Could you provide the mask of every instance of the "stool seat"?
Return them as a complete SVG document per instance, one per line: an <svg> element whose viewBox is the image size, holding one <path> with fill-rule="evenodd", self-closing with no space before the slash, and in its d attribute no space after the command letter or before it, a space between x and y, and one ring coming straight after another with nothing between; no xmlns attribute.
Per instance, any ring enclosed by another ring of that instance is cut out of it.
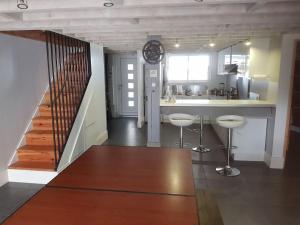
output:
<svg viewBox="0 0 300 225"><path fill-rule="evenodd" d="M182 127L189 126L193 124L196 118L197 117L187 114L173 113L175 114L170 114L168 117L172 125Z"/></svg>
<svg viewBox="0 0 300 225"><path fill-rule="evenodd" d="M242 126L245 122L245 118L241 116L233 115L225 115L217 118L216 119L217 124L222 127L227 128L236 128Z"/></svg>

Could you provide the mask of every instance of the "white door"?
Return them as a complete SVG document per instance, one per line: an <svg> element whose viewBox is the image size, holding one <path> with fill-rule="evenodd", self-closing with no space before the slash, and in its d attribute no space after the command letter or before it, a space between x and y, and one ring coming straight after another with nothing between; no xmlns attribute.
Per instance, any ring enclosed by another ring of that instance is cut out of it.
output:
<svg viewBox="0 0 300 225"><path fill-rule="evenodd" d="M138 87L137 89L136 59L134 58L126 58L121 59L121 65L122 87L122 115L125 116L137 116L138 114L137 99L137 93Z"/></svg>

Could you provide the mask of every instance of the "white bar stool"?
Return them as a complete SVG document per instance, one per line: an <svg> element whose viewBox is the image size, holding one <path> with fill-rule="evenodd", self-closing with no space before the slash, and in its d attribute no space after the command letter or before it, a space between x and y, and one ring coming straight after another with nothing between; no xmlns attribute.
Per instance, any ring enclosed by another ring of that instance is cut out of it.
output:
<svg viewBox="0 0 300 225"><path fill-rule="evenodd" d="M210 149L206 147L203 143L203 123L204 117L201 115L199 115L200 122L199 135L199 146L197 147L193 147L192 150L196 152L202 153L206 153L211 151Z"/></svg>
<svg viewBox="0 0 300 225"><path fill-rule="evenodd" d="M172 125L180 127L180 136L179 147L182 148L183 148L183 127L189 126L193 124L196 118L195 116L187 114L175 113L174 114L170 114L168 117Z"/></svg>
<svg viewBox="0 0 300 225"><path fill-rule="evenodd" d="M230 177L237 176L241 173L240 172L237 168L232 168L230 165L230 157L232 149L232 133L233 129L242 126L245 122L245 118L240 116L234 115L225 115L217 118L216 121L219 126L223 127L228 129L227 144L226 148L227 150L227 165L223 167L220 167L216 168L216 172L221 175Z"/></svg>

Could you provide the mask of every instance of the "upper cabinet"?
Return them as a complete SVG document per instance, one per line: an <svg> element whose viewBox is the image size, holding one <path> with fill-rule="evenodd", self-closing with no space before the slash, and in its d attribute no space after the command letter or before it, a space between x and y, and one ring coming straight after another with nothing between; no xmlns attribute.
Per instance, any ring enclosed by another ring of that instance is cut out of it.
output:
<svg viewBox="0 0 300 225"><path fill-rule="evenodd" d="M218 52L218 74L221 75L225 74L225 63L226 65L225 61L228 61L228 55L229 57L231 53L231 49L229 48L225 48L227 49L224 49Z"/></svg>
<svg viewBox="0 0 300 225"><path fill-rule="evenodd" d="M236 64L238 66L237 75L243 76L248 75L249 71L249 58L250 52L249 47L243 44L244 43L239 43L237 44L229 47L218 52L218 74L221 75L226 75L228 74L226 70L226 65L232 64Z"/></svg>
<svg viewBox="0 0 300 225"><path fill-rule="evenodd" d="M280 66L281 50L281 38L259 38L251 40L252 44L250 50L249 77L256 79L267 79L273 81L278 81L279 75Z"/></svg>
<svg viewBox="0 0 300 225"><path fill-rule="evenodd" d="M281 38L256 38L250 40L251 44L250 46L247 46L242 42L236 45L230 46L227 48L218 52L218 75L227 75L225 69L225 65L232 64L238 64L238 71L237 75L250 77L254 79L267 79L273 81L278 81L280 65L281 49Z"/></svg>

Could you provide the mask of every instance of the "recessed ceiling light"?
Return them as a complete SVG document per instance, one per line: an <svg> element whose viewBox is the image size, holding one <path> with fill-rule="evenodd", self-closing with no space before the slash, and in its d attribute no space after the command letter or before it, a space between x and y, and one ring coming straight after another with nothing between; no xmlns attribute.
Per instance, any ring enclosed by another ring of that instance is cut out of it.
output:
<svg viewBox="0 0 300 225"><path fill-rule="evenodd" d="M113 4L112 0L105 0L104 4L102 5L105 7L110 7L114 6L114 2Z"/></svg>
<svg viewBox="0 0 300 225"><path fill-rule="evenodd" d="M179 45L178 40L176 40L176 43L174 45L175 48L179 48L180 47L180 43Z"/></svg>
<svg viewBox="0 0 300 225"><path fill-rule="evenodd" d="M18 8L23 10L28 9L28 2L25 0L17 0L17 6Z"/></svg>
<svg viewBox="0 0 300 225"><path fill-rule="evenodd" d="M193 1L199 2L203 2L205 0L195 0Z"/></svg>
<svg viewBox="0 0 300 225"><path fill-rule="evenodd" d="M212 42L208 44L210 45L208 46L212 47L215 47L216 44Z"/></svg>
<svg viewBox="0 0 300 225"><path fill-rule="evenodd" d="M246 46L250 46L252 43L250 41L246 41L245 44Z"/></svg>

